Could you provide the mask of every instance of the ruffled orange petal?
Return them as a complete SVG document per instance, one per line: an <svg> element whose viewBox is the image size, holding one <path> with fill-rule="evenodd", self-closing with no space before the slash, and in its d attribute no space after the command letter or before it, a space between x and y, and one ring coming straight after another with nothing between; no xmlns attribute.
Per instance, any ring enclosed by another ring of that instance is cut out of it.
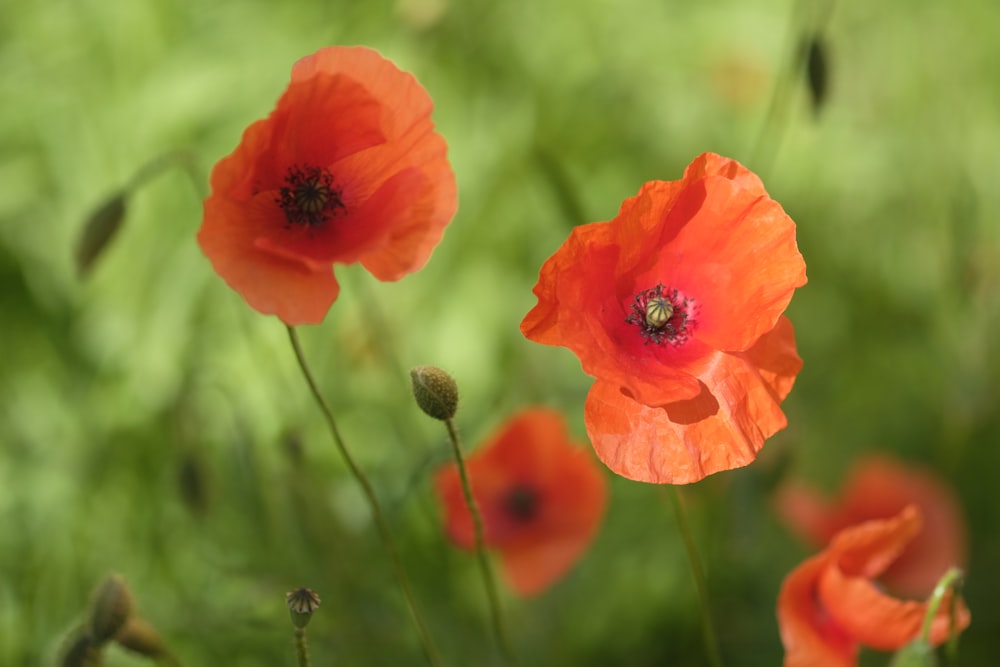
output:
<svg viewBox="0 0 1000 667"><path fill-rule="evenodd" d="M623 299L617 292L613 278L619 249L612 241L613 227L608 223L594 223L576 227L561 248L543 264L534 292L539 302L525 317L521 324L521 331L526 337L539 343L566 346L579 357L584 372L627 389L638 400L650 405L659 405L696 396L699 390L698 380L685 368L678 367L683 361L687 367L711 352L695 342L684 351L643 345L634 327L625 323L627 315L623 303L631 301L631 294Z"/></svg>
<svg viewBox="0 0 1000 667"><path fill-rule="evenodd" d="M751 351L741 354L714 353L712 362L700 376L701 393L693 399L669 404L661 408L652 408L631 399L614 384L599 380L590 388L585 407L585 421L589 437L600 459L615 473L637 481L678 484L696 482L710 474L747 465L753 461L766 439L785 426L787 422L779 403L788 392L801 363L794 351L793 332L790 324L783 317L778 326L760 339Z"/></svg>
<svg viewBox="0 0 1000 667"><path fill-rule="evenodd" d="M846 484L839 510L833 519L838 528L869 519L893 516L908 505L916 505L923 519L923 528L894 563L883 573L881 580L897 592L916 597L924 597L930 593L937 581L950 566L964 566L966 559L966 540L964 520L955 495L945 484L930 473L917 467L903 465L885 456L870 456L858 462Z"/></svg>
<svg viewBox="0 0 1000 667"><path fill-rule="evenodd" d="M818 593L823 605L841 628L864 645L881 650L896 650L916 638L927 609L927 603L895 599L878 590L870 580L885 571L921 530L921 517L917 507L909 506L896 516L886 520L872 520L844 530L835 537L827 549L831 556L830 565L819 578ZM942 605L932 627L932 643L940 643L947 636L948 606ZM959 630L969 624L969 614L963 603L959 613Z"/></svg>
<svg viewBox="0 0 1000 667"><path fill-rule="evenodd" d="M647 183L636 198L627 201L619 215L621 252L619 272L627 277L629 290L634 292L661 283L695 298L700 303L696 336L714 349L725 351L744 351L773 326L788 304L795 289L806 282L804 261L796 246L794 223L769 196L757 177L736 162L713 154L704 154L693 160L680 183ZM650 206L641 206L643 200L651 200Z"/></svg>
<svg viewBox="0 0 1000 667"><path fill-rule="evenodd" d="M859 645L836 624L818 601L817 594L818 579L827 568L829 559L825 553L807 560L794 569L784 580L778 598L777 613L781 638L785 650L784 667L856 667Z"/></svg>
<svg viewBox="0 0 1000 667"><path fill-rule="evenodd" d="M454 176L447 161L445 140L433 130L431 99L415 79L372 50L362 47L329 47L301 60L293 69L292 80L268 118L250 125L234 152L214 167L199 242L219 274L257 309L278 315L288 324L316 322L320 302L328 309L337 295L331 264L360 262L380 280L395 280L424 266L454 214L457 204ZM326 219L313 224L289 222L279 202L294 170L318 170L328 180L339 202ZM302 290L294 287L303 285L303 273L310 274Z"/></svg>
<svg viewBox="0 0 1000 667"><path fill-rule="evenodd" d="M199 231L198 240L205 254L211 261L216 272L258 312L277 315L284 323L291 325L320 323L339 293L339 286L329 265L318 264L286 252L279 246L268 245L265 237L255 235L252 230L269 222L258 206L240 206L220 198L211 198L205 202L205 223Z"/></svg>

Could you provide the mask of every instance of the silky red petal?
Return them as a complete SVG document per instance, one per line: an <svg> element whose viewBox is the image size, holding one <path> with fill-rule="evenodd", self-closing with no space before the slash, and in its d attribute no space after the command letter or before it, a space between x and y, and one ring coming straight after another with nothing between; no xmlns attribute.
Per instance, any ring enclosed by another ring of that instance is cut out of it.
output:
<svg viewBox="0 0 1000 667"><path fill-rule="evenodd" d="M921 521L919 510L911 505L891 519L869 521L844 530L835 537L828 548L830 566L821 575L818 586L818 593L822 604L839 626L863 645L882 650L896 650L916 638L927 609L927 603L898 600L878 590L870 580L885 571L920 531ZM947 636L948 606L942 604L934 623L931 643L939 643ZM964 629L971 619L963 603L959 612L959 629Z"/></svg>
<svg viewBox="0 0 1000 667"><path fill-rule="evenodd" d="M585 406L585 421L589 437L600 459L617 474L637 481L678 484L696 482L713 473L744 466L753 461L766 439L785 426L787 421L779 406L801 364L794 349L794 334L790 324L783 317L774 330L763 336L751 350L742 354L715 353L707 367L699 376L702 392L693 399L672 403L660 408L651 408L628 397L614 384L597 380L591 388Z"/></svg>
<svg viewBox="0 0 1000 667"><path fill-rule="evenodd" d="M198 241L216 272L256 310L265 314L273 314L290 326L319 323L337 297L339 286L329 265L318 264L285 252L283 248L270 245L264 237L255 236L252 230L269 222L259 206L242 206L220 199L209 199L205 204L205 221L198 233Z"/></svg>
<svg viewBox="0 0 1000 667"><path fill-rule="evenodd" d="M915 597L924 597L930 594L939 578L952 566L964 567L966 560L966 541L964 520L955 494L931 472L915 466L905 466L885 456L870 456L858 462L848 479L834 523L839 528L870 519L893 516L909 504L917 507L923 519L923 528L893 564L883 573L881 580L895 591Z"/></svg>
<svg viewBox="0 0 1000 667"><path fill-rule="evenodd" d="M292 80L269 117L249 126L235 152L219 161L211 174L212 193L205 204L205 216L198 240L219 274L256 309L277 314L288 324L321 321L320 304L328 309L338 293L331 264L360 262L379 280L395 280L424 266L457 207L455 180L446 156L446 143L433 129L431 100L412 75L403 72L375 51L362 47L329 47L301 60L293 69ZM320 169L329 178L341 204L323 222L312 225L289 222L278 202L293 170Z"/></svg>
<svg viewBox="0 0 1000 667"><path fill-rule="evenodd" d="M825 553L804 561L785 578L778 597L777 613L781 638L785 650L784 667L856 667L859 646L857 642L844 632L830 617L827 611L818 603L817 592L819 578L828 567L829 558Z"/></svg>
<svg viewBox="0 0 1000 667"><path fill-rule="evenodd" d="M868 521L843 530L836 535L824 552L802 564L786 578L779 596L778 615L783 642L786 648L786 667L801 665L853 665L857 645L883 650L896 650L916 639L927 611L927 603L895 599L876 588L871 581L888 567L920 531L921 518L918 510L911 505L892 518ZM932 624L931 643L941 643L948 635L949 613L948 604L942 604ZM957 626L960 631L969 625L970 617L967 608L959 600Z"/></svg>
<svg viewBox="0 0 1000 667"><path fill-rule="evenodd" d="M916 505L923 518L922 530L882 575L880 581L894 592L915 598L923 598L930 594L940 577L952 566L964 567L966 560L966 539L964 519L954 492L941 480L930 471L902 463L883 455L861 458L853 467L838 500L834 502L821 499L817 492L802 483L788 482L777 494L776 503L779 513L795 532L815 545L823 545L841 529L872 519L882 519L894 516L908 505Z"/></svg>
<svg viewBox="0 0 1000 667"><path fill-rule="evenodd" d="M579 226L543 266L534 291L539 301L520 325L525 336L540 343L566 346L579 357L584 371L602 381L620 386L633 400L653 408L697 397L702 390L697 379L711 372L715 351L745 351L777 323L795 288L805 282L804 264L795 244L794 224L768 196L757 178L736 162L709 153L696 158L681 181L646 183L635 197L626 199L614 221ZM650 344L628 320L636 294L661 284L693 299L691 323L693 337L681 344Z"/></svg>
<svg viewBox="0 0 1000 667"><path fill-rule="evenodd" d="M576 227L561 248L543 264L538 282L534 289L539 302L525 317L521 324L521 331L526 337L539 343L566 346L579 357L584 372L627 389L638 400L651 405L659 405L696 396L699 390L698 380L684 368L677 368L676 360L694 361L712 352L695 343L682 352L670 346L643 345L634 326L626 324L627 311L612 281L619 248L612 243L613 227L608 223L594 223ZM628 295L624 301L631 304L632 296Z"/></svg>
<svg viewBox="0 0 1000 667"><path fill-rule="evenodd" d="M596 533L606 504L606 492L604 478L586 450L570 443L561 414L548 409L525 409L514 417L467 460L467 469L475 497L483 519L486 545L499 551L503 569L513 588L522 595L536 594L563 576L586 550ZM450 465L440 470L434 481L445 511L448 536L460 547L474 549L473 523L465 503L456 466ZM510 494L517 489L531 489L536 495L536 509L529 519L512 515L510 508Z"/></svg>

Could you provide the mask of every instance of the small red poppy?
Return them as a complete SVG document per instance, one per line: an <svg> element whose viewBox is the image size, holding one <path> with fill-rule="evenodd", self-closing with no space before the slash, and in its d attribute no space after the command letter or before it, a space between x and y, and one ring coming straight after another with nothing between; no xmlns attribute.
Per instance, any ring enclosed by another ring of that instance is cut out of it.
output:
<svg viewBox="0 0 1000 667"><path fill-rule="evenodd" d="M784 667L856 667L860 646L885 651L897 650L917 638L927 611L927 603L896 599L882 592L872 581L885 571L919 532L921 520L919 511L912 505L890 519L868 521L845 529L837 534L822 553L805 561L786 577L779 594L777 612L782 641L786 651ZM950 622L947 600L940 608L932 624L930 640L934 646L943 642L948 635ZM957 627L962 630L969 625L971 617L963 602L958 600Z"/></svg>
<svg viewBox="0 0 1000 667"><path fill-rule="evenodd" d="M636 480L659 483L690 483L716 472L750 464L767 438L787 424L779 405L791 389L800 367L791 323L782 315L795 289L806 282L805 265L796 245L794 223L768 195L757 177L735 161L708 152L693 160L680 181L646 183L635 197L626 200L613 221L581 225L543 266L534 292L539 300L520 325L525 336L539 343L569 347L579 358L584 371L596 378L585 405L586 428L599 457L617 474Z"/></svg>
<svg viewBox="0 0 1000 667"><path fill-rule="evenodd" d="M924 597L930 594L940 577L952 566L964 567L966 558L966 528L960 505L953 491L931 471L908 465L883 455L872 455L858 461L852 469L837 501L829 501L808 485L794 481L783 484L775 497L778 514L804 539L817 546L822 546L844 528L872 519L885 519L896 515L909 504L917 507L923 518L922 529L895 561L880 577L880 582L899 594L915 597Z"/></svg>
<svg viewBox="0 0 1000 667"><path fill-rule="evenodd" d="M487 547L498 551L503 570L513 589L524 596L539 593L565 575L593 540L603 516L606 503L606 485L602 473L587 451L571 442L561 413L545 408L527 408L515 415L485 442L466 462L470 484L484 524L484 541ZM441 469L434 480L445 514L446 532L460 548L475 549L474 525L464 498L457 466L453 463Z"/></svg>
<svg viewBox="0 0 1000 667"><path fill-rule="evenodd" d="M212 192L204 204L204 219L197 239L218 274L257 311L276 315L288 325L320 322L340 292L332 265L359 262L379 280L393 281L424 266L457 207L455 179L446 156L447 146L431 122L432 101L418 82L375 51L362 47L327 47L298 61L293 67L291 81L269 117L249 125L235 151L217 163L211 175Z"/></svg>

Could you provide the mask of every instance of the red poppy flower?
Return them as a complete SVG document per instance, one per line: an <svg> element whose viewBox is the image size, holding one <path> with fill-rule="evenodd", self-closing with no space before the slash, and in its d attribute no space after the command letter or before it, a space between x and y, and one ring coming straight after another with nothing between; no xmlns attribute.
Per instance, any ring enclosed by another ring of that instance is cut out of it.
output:
<svg viewBox="0 0 1000 667"><path fill-rule="evenodd" d="M893 598L880 591L871 581L888 567L919 532L921 521L919 511L912 506L890 519L869 521L846 529L838 533L823 552L805 561L786 577L779 595L777 611L782 640L786 651L784 667L855 667L860 646L893 652L916 639L927 611L927 603ZM932 624L930 640L934 646L944 641L949 633L949 603L940 607ZM958 600L958 629L964 629L970 623L970 615L963 602Z"/></svg>
<svg viewBox="0 0 1000 667"><path fill-rule="evenodd" d="M605 479L587 451L571 442L561 413L545 408L529 408L517 413L466 461L472 491L483 520L485 545L499 552L502 568L513 589L524 596L538 593L562 577L581 556L596 534L606 503ZM464 499L457 466L453 464L440 470L435 479L437 491L444 508L447 534L459 547L475 549L474 526Z"/></svg>
<svg viewBox="0 0 1000 667"><path fill-rule="evenodd" d="M585 405L586 428L599 457L617 474L636 480L660 483L690 483L716 472L750 464L768 437L787 425L779 404L790 391L800 367L791 323L782 316L795 288L806 283L805 265L795 243L795 224L769 196L756 176L735 161L708 152L693 161L680 181L646 183L636 197L626 200L615 220L578 226L542 268L534 291L539 300L520 325L525 336L537 342L568 347L579 357L584 371L596 378Z"/></svg>
<svg viewBox="0 0 1000 667"><path fill-rule="evenodd" d="M908 505L915 505L923 517L923 528L879 579L897 593L915 597L923 597L931 593L936 583L950 566L964 566L966 558L966 529L960 506L952 490L930 471L908 466L885 456L870 456L859 461L852 470L838 500L834 502L828 501L812 488L799 482L788 482L780 488L776 497L777 511L796 533L814 545L821 546L846 527L872 519L893 517Z"/></svg>
<svg viewBox="0 0 1000 667"><path fill-rule="evenodd" d="M276 315L288 325L320 322L340 291L332 264L359 262L380 281L396 280L424 266L456 209L456 189L443 138L433 130L431 99L417 81L370 48L329 46L295 63L290 83L269 117L249 125L235 151L217 163L211 175L212 193L205 202L203 223L197 239L217 272L259 312Z"/></svg>

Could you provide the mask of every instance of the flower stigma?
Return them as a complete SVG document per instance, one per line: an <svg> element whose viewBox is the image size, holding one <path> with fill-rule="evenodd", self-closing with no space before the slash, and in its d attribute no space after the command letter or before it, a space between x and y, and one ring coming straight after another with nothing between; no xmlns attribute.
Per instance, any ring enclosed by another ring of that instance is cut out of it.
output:
<svg viewBox="0 0 1000 667"><path fill-rule="evenodd" d="M341 199L341 192L333 187L333 177L328 170L312 166L300 167L296 165L290 168L285 179L286 185L280 188L280 195L275 201L283 210L288 223L313 227L321 225L333 216L338 208L346 212L346 208Z"/></svg>
<svg viewBox="0 0 1000 667"><path fill-rule="evenodd" d="M679 346L688 340L694 323L693 318L695 304L693 299L685 297L675 289L669 289L658 283L655 287L637 293L630 305L629 313L625 320L629 324L636 325L645 344L653 343L659 345L667 342L675 346Z"/></svg>

